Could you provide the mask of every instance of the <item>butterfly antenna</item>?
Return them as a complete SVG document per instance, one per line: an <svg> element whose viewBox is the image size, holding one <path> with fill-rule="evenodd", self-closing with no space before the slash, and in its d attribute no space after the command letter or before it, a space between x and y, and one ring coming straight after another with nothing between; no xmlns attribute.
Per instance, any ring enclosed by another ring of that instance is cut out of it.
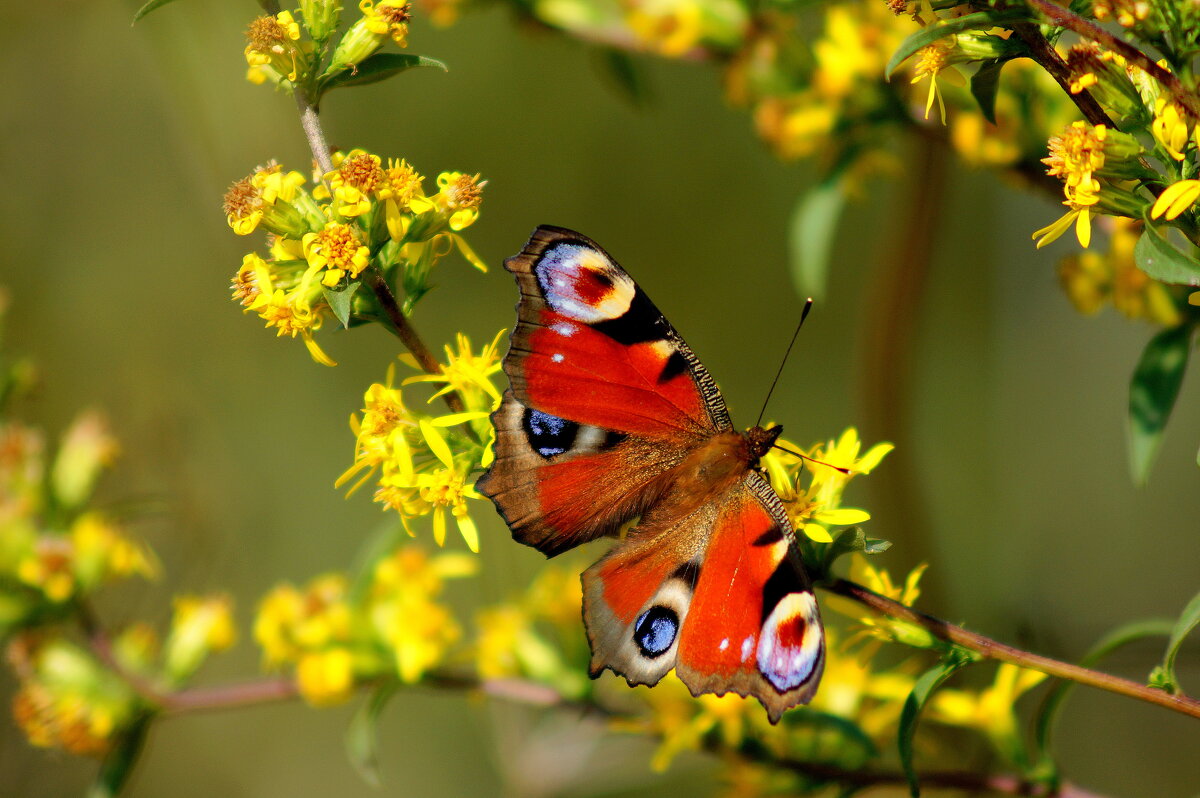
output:
<svg viewBox="0 0 1200 798"><path fill-rule="evenodd" d="M775 448L807 461L831 468L843 474L848 475L852 474L851 469L834 465L830 463L813 458L804 454L782 446L777 444L773 444L772 448Z"/></svg>
<svg viewBox="0 0 1200 798"><path fill-rule="evenodd" d="M809 296L802 310L801 316L776 374L771 384L755 425L757 427L761 425L761 422L770 398L782 374L788 358L806 318L810 311L813 304L813 299Z"/></svg>

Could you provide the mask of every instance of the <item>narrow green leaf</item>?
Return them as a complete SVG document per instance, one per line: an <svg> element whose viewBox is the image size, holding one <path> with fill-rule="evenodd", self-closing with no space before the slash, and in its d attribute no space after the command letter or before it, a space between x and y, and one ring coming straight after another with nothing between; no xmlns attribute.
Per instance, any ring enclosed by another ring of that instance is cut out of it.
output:
<svg viewBox="0 0 1200 798"><path fill-rule="evenodd" d="M1134 622L1123 625L1108 633L1090 649L1080 661L1080 666L1093 667L1111 653L1132 643L1149 637L1168 636L1171 632L1173 622L1163 619L1155 619ZM1051 737L1059 714L1067 696L1073 689L1076 683L1068 680L1059 680L1043 699L1035 717L1035 741L1041 760L1039 767L1052 774L1057 771L1050 752Z"/></svg>
<svg viewBox="0 0 1200 798"><path fill-rule="evenodd" d="M1026 11L1014 10L1007 12L981 11L948 20L936 25L930 25L911 35L903 42L889 60L885 68L885 75L889 78L900 64L919 50L942 38L972 29L986 29L1015 20L1031 18Z"/></svg>
<svg viewBox="0 0 1200 798"><path fill-rule="evenodd" d="M870 555L879 554L885 552L891 548L893 544L889 541L885 539L881 539L867 538L863 551L866 554Z"/></svg>
<svg viewBox="0 0 1200 798"><path fill-rule="evenodd" d="M1173 626L1161 667L1160 685L1173 694L1178 694L1180 689L1177 677L1175 673L1175 661L1179 650L1184 640L1200 623L1200 593L1198 593L1187 605Z"/></svg>
<svg viewBox="0 0 1200 798"><path fill-rule="evenodd" d="M135 24L150 13L176 0L149 0L136 12L132 23Z"/></svg>
<svg viewBox="0 0 1200 798"><path fill-rule="evenodd" d="M1144 485L1161 442L1164 430L1176 400L1187 365L1193 329L1189 323L1160 332L1148 343L1133 374L1130 387L1128 424L1130 465L1132 477L1137 485Z"/></svg>
<svg viewBox="0 0 1200 798"><path fill-rule="evenodd" d="M983 115L988 122L996 125L995 112L995 106L1001 71L1010 58L989 60L983 62L970 80L970 91L977 102Z"/></svg>
<svg viewBox="0 0 1200 798"><path fill-rule="evenodd" d="M361 287L361 282L351 282L346 287L336 288L323 287L323 292L327 302L335 316L344 328L348 328L351 314L351 301L355 292Z"/></svg>
<svg viewBox="0 0 1200 798"><path fill-rule="evenodd" d="M344 742L348 758L361 777L370 785L377 788L382 787L382 782L378 759L377 730L379 716L398 689L396 681L390 681L373 690L356 712L347 729Z"/></svg>
<svg viewBox="0 0 1200 798"><path fill-rule="evenodd" d="M1158 223L1148 217L1148 213L1143 215L1145 222L1144 231L1136 243L1134 253L1136 266L1151 277L1167 284L1200 285L1200 262L1193 256L1180 251L1159 228Z"/></svg>
<svg viewBox="0 0 1200 798"><path fill-rule="evenodd" d="M801 294L821 299L825 292L830 256L838 224L846 201L845 182L839 175L823 181L803 195L795 206L789 226L789 247L791 271L795 283Z"/></svg>
<svg viewBox="0 0 1200 798"><path fill-rule="evenodd" d="M913 798L917 798L920 794L918 778L913 766L913 742L921 710L933 692L958 670L971 662L971 660L954 658L950 660L943 660L927 671L916 681L905 703L899 720L898 749L900 758Z"/></svg>
<svg viewBox="0 0 1200 798"><path fill-rule="evenodd" d="M114 749L107 754L103 760L96 778L87 793L87 798L115 798L120 792L131 774L134 765L143 747L151 720L150 715L143 715L124 733Z"/></svg>
<svg viewBox="0 0 1200 798"><path fill-rule="evenodd" d="M434 67L448 72L447 66L441 61L420 55L391 53L377 53L359 63L355 69L348 68L322 79L320 89L322 95L330 89L366 85L378 82L410 69L426 67Z"/></svg>
<svg viewBox="0 0 1200 798"><path fill-rule="evenodd" d="M644 107L654 98L645 69L628 53L614 48L601 48L598 52L598 63L605 76L611 79L622 95L635 107Z"/></svg>

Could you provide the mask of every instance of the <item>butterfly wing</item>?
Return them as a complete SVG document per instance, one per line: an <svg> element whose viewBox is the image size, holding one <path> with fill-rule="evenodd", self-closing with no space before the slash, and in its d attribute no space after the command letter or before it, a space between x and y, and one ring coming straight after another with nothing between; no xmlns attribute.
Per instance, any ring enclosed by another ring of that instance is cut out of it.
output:
<svg viewBox="0 0 1200 798"><path fill-rule="evenodd" d="M735 487L672 526L643 534L610 553L584 574L584 617L593 652L593 676L608 667L634 684L654 684L673 667L693 694L734 692L759 699L775 723L786 709L812 699L824 664L823 630L812 589L792 545L793 532L777 496L762 476L752 470Z"/></svg>
<svg viewBox="0 0 1200 798"><path fill-rule="evenodd" d="M518 321L504 365L512 386L493 418L497 433L495 464L476 486L493 500L518 540L551 555L610 532L651 505L662 489L659 478L700 442L731 427L727 409L710 375L634 280L600 246L574 231L545 226L538 228L520 254L504 262L519 284Z"/></svg>

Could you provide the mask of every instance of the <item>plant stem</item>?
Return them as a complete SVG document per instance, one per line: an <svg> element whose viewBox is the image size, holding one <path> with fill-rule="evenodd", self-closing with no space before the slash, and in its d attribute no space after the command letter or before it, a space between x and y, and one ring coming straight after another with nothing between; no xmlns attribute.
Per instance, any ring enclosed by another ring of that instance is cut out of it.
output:
<svg viewBox="0 0 1200 798"><path fill-rule="evenodd" d="M380 307L390 323L390 328L414 357L423 370L431 374L441 374L441 366L410 323L400 307L390 286L378 267L373 264L364 273L364 282L370 287ZM297 86L293 92L303 129L315 161L322 172L327 173L334 169L329 150L318 112L305 91ZM451 390L443 395L444 402L452 412L463 412L465 408L461 397Z"/></svg>
<svg viewBox="0 0 1200 798"><path fill-rule="evenodd" d="M1025 651L999 642L916 610L845 579L837 579L824 586L831 592L858 602L880 614L920 626L941 640L953 643L976 652L988 658L1032 669L1057 677L1158 705L1192 717L1200 718L1200 700L1184 695L1175 695L1126 679Z"/></svg>
<svg viewBox="0 0 1200 798"><path fill-rule="evenodd" d="M1084 38L1089 39L1120 55L1130 63L1136 65L1164 86L1193 119L1200 119L1200 98L1186 88L1176 75L1161 66L1137 48L1094 23L1074 13L1070 9L1047 0L1027 0L1030 6L1036 9L1054 25L1069 29Z"/></svg>

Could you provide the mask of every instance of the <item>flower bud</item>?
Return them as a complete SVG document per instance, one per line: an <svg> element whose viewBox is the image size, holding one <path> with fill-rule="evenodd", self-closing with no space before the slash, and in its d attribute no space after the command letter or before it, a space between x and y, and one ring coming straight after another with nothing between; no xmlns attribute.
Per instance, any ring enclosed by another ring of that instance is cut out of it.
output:
<svg viewBox="0 0 1200 798"><path fill-rule="evenodd" d="M342 8L336 0L301 0L300 7L305 25L313 39L318 42L323 42L331 36L337 28Z"/></svg>

